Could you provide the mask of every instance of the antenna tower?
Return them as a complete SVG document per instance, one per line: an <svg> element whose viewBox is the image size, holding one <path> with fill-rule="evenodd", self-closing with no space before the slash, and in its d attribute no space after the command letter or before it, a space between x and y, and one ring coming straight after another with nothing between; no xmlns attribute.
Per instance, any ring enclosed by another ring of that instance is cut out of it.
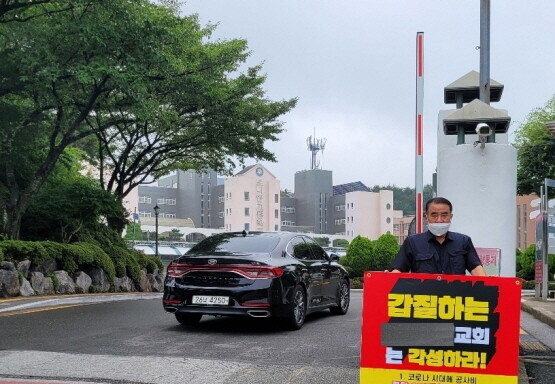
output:
<svg viewBox="0 0 555 384"><path fill-rule="evenodd" d="M318 139L315 137L315 133L314 132L314 137L310 135L307 139L307 144L309 151L311 151L312 155L311 160L311 169L319 169L321 163L317 161L316 158L317 153L324 150L326 142L325 138Z"/></svg>

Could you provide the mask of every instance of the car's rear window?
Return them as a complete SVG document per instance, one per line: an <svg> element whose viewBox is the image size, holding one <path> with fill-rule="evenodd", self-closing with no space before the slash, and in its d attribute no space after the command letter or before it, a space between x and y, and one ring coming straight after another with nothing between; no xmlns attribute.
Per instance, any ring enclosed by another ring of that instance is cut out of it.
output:
<svg viewBox="0 0 555 384"><path fill-rule="evenodd" d="M279 242L279 238L275 236L256 236L250 235L244 236L235 234L231 235L224 234L226 235L220 235L212 236L203 240L188 251L187 254L204 253L211 253L220 252L225 253L229 252L252 253L266 253L270 252L276 247Z"/></svg>

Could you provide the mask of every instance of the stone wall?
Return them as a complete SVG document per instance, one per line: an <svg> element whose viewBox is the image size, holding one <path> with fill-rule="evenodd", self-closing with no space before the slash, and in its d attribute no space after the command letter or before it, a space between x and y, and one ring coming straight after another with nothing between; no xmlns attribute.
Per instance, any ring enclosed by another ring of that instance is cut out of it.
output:
<svg viewBox="0 0 555 384"><path fill-rule="evenodd" d="M105 271L99 268L92 268L78 271L71 277L65 270L58 270L56 260L46 260L42 265L32 266L30 260L24 260L16 264L5 261L0 261L0 297L30 296L41 295L110 292L163 292L163 273L157 269L152 273L147 273L146 269L141 270L139 282L135 282L129 277L116 278L111 283Z"/></svg>

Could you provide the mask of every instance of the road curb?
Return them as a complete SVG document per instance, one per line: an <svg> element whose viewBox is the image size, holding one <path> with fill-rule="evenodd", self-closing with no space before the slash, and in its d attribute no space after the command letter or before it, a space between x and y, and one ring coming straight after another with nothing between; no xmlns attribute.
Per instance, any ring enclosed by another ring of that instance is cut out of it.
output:
<svg viewBox="0 0 555 384"><path fill-rule="evenodd" d="M545 311L540 308L536 308L528 303L526 300L523 300L521 304L521 309L529 313L539 320L555 329L555 318L553 317L553 313Z"/></svg>

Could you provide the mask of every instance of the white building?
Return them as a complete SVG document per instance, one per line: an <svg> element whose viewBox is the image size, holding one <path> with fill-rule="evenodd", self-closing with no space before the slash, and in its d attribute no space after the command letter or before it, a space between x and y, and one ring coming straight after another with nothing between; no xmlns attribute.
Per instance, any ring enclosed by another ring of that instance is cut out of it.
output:
<svg viewBox="0 0 555 384"><path fill-rule="evenodd" d="M243 230L268 231L280 231L280 183L273 174L260 164L247 167L234 176L229 178L225 181L224 194L224 227L226 231L239 231Z"/></svg>

